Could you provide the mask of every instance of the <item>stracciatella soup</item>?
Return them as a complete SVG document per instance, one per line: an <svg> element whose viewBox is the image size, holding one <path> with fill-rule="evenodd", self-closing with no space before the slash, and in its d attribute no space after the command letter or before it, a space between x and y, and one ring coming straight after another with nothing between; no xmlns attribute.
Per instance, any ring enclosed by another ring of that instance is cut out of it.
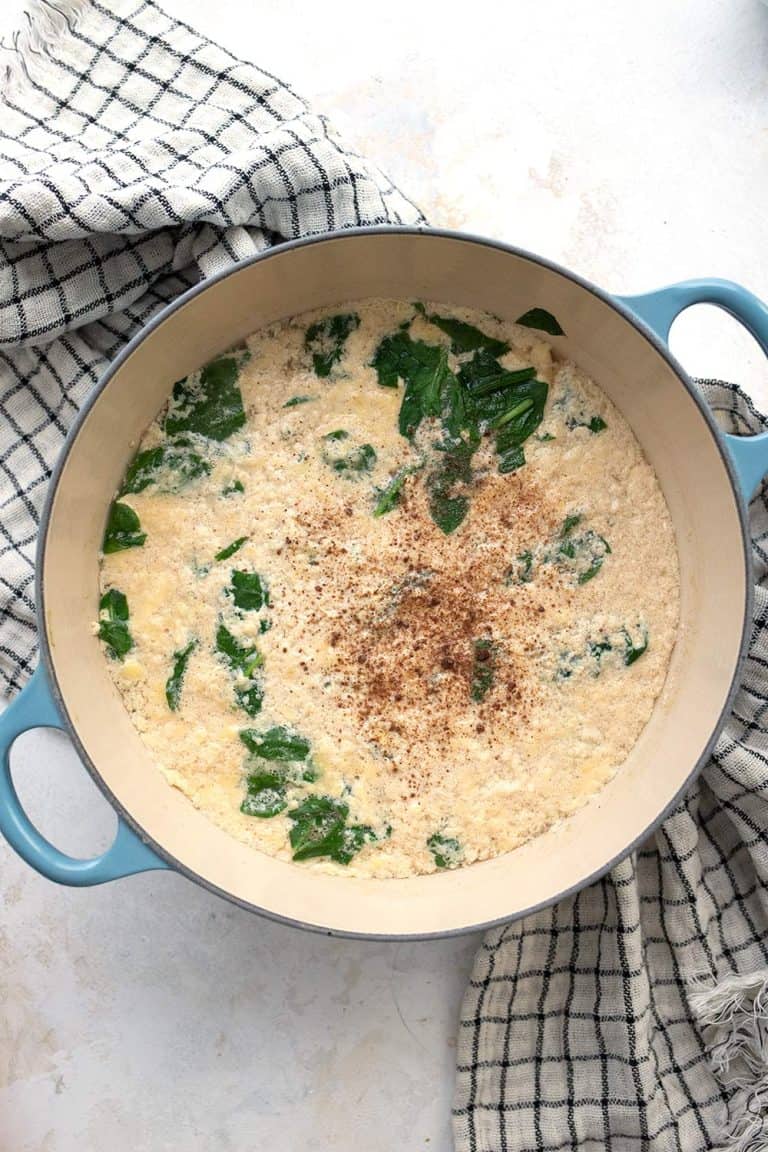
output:
<svg viewBox="0 0 768 1152"><path fill-rule="evenodd" d="M579 809L616 773L645 726L664 681L678 623L678 568L672 525L657 479L624 419L599 388L571 363L557 360L542 333L559 334L557 319L535 307L516 324L431 304L373 300L302 316L260 332L177 385L140 444L111 510L106 528L98 629L112 676L139 733L168 782L228 833L262 851L312 867L371 877L398 877L471 863L513 849Z"/></svg>

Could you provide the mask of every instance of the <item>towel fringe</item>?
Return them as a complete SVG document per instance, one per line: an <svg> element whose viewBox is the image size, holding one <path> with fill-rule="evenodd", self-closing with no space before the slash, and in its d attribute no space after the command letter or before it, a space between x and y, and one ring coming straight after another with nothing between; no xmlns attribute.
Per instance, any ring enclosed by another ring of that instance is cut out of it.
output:
<svg viewBox="0 0 768 1152"><path fill-rule="evenodd" d="M26 84L43 79L55 48L67 31L72 31L79 16L88 6L88 0L31 0L22 16L22 26L11 35L9 43L5 38L0 45L7 57L0 57L0 98L14 99L23 90Z"/></svg>
<svg viewBox="0 0 768 1152"><path fill-rule="evenodd" d="M731 1092L728 1105L728 1129L723 1147L728 1152L768 1152L768 969L753 974L728 976L713 986L707 986L703 977L691 980L688 1002L706 1041L712 1070L722 1086Z"/></svg>

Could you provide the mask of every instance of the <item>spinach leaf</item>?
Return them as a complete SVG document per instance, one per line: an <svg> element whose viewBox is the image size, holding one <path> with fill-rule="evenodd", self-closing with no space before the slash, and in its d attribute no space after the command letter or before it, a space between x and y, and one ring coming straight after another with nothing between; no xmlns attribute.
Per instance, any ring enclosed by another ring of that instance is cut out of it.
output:
<svg viewBox="0 0 768 1152"><path fill-rule="evenodd" d="M448 354L446 350L417 340L412 340L404 333L400 333L400 338L410 344L410 360L403 363L405 389L397 422L401 435L412 439L421 421L428 416L441 416L443 386L448 375L453 376L448 367Z"/></svg>
<svg viewBox="0 0 768 1152"><path fill-rule="evenodd" d="M377 455L372 445L365 443L353 452L344 460L339 460L334 463L334 469L338 471L350 470L356 472L370 472L376 464L377 459Z"/></svg>
<svg viewBox="0 0 768 1152"><path fill-rule="evenodd" d="M185 647L175 652L173 657L174 661L172 671L166 682L165 693L168 707L175 712L179 708L182 686L189 658L198 645L197 639L192 639Z"/></svg>
<svg viewBox="0 0 768 1152"><path fill-rule="evenodd" d="M266 785L255 793L248 792L241 804L240 810L244 815L266 818L274 817L287 807L287 803L284 790L279 788L271 788Z"/></svg>
<svg viewBox="0 0 768 1152"><path fill-rule="evenodd" d="M646 629L642 629L642 636L639 642L635 642L628 630L624 627L623 634L625 642L624 659L624 664L629 667L644 654L648 647L649 637Z"/></svg>
<svg viewBox="0 0 768 1152"><path fill-rule="evenodd" d="M106 611L110 620L126 622L130 617L126 595L115 588L110 588L102 597L100 601L100 611Z"/></svg>
<svg viewBox="0 0 768 1152"><path fill-rule="evenodd" d="M288 813L290 819L294 822L289 834L290 843L293 849L293 860L299 861L321 856L330 856L333 860L344 848L344 831L349 810L347 804L327 796L313 795L305 799L299 806Z"/></svg>
<svg viewBox="0 0 768 1152"><path fill-rule="evenodd" d="M497 361L484 352L478 352L473 359L462 364L459 370L459 378L466 385L474 400L534 379L537 371L532 367L513 370L503 369Z"/></svg>
<svg viewBox="0 0 768 1152"><path fill-rule="evenodd" d="M551 538L548 546L537 548L535 560L540 564L554 564L561 570L571 575L579 586L592 579L600 570L607 555L611 554L611 548L606 540L590 528L578 535L574 535L574 530L583 522L583 513L576 512L567 515L557 534ZM517 568L512 567L507 574L507 583L524 583L530 581L535 557L531 550L517 556Z"/></svg>
<svg viewBox="0 0 768 1152"><path fill-rule="evenodd" d="M134 509L123 503L116 501L111 505L102 545L103 554L109 554L135 547L143 546L146 539L146 533L141 531L140 519Z"/></svg>
<svg viewBox="0 0 768 1152"><path fill-rule="evenodd" d="M507 575L507 583L527 583L532 580L533 554L529 549L517 555L515 562L517 566L516 568L511 568Z"/></svg>
<svg viewBox="0 0 768 1152"><path fill-rule="evenodd" d="M561 539L568 536L574 527L578 526L581 522L583 518L581 512L567 515L560 530Z"/></svg>
<svg viewBox="0 0 768 1152"><path fill-rule="evenodd" d="M224 441L244 426L246 421L240 389L237 382L240 368L245 358L241 356L226 355L213 360L200 371L176 382L164 423L165 432L171 435L181 432L193 432L217 441Z"/></svg>
<svg viewBox="0 0 768 1152"><path fill-rule="evenodd" d="M292 397L284 403L283 408L288 408L297 406L312 401L314 397L306 395L297 395Z"/></svg>
<svg viewBox="0 0 768 1152"><path fill-rule="evenodd" d="M445 429L454 437L471 428L472 423L467 405L466 391L461 382L448 366L448 354L445 348L414 340L403 330L382 339L372 363L377 370L380 386L395 386L401 377L405 384L398 422L400 434L408 438L412 438L422 420L431 417L440 418Z"/></svg>
<svg viewBox="0 0 768 1152"><path fill-rule="evenodd" d="M525 464L525 456L523 447L512 447L500 455L499 459L498 470L500 474L507 474L517 470Z"/></svg>
<svg viewBox="0 0 768 1152"><path fill-rule="evenodd" d="M466 432L472 442L473 451L479 446L480 435L467 393L454 373L446 370L443 377L441 392L442 409L441 414L442 425L451 442L460 440Z"/></svg>
<svg viewBox="0 0 768 1152"><path fill-rule="evenodd" d="M593 434L597 434L608 427L606 422L598 414L587 419L581 419L571 416L566 419L566 426L570 429L578 427L584 427L589 429Z"/></svg>
<svg viewBox="0 0 768 1152"><path fill-rule="evenodd" d="M134 494L142 491L151 484L156 482L156 474L165 464L166 445L162 445L139 452L133 459L126 472L120 494Z"/></svg>
<svg viewBox="0 0 768 1152"><path fill-rule="evenodd" d="M448 377L453 375L448 368L446 349L411 341L417 366L405 376L405 388L400 410L398 423L400 433L411 439L423 418L441 416L443 409L443 391Z"/></svg>
<svg viewBox="0 0 768 1152"><path fill-rule="evenodd" d="M101 597L100 604L100 611L106 611L110 620L127 622L130 616L126 595L115 588L111 588Z"/></svg>
<svg viewBox="0 0 768 1152"><path fill-rule="evenodd" d="M369 472L374 468L377 461L377 454L372 444L365 444L360 447L348 457L348 467L354 472Z"/></svg>
<svg viewBox="0 0 768 1152"><path fill-rule="evenodd" d="M479 348L471 360L461 365L457 376L449 370L446 349L413 340L406 332L399 331L381 341L373 362L377 370L380 384L393 387L401 377L406 384L399 417L399 431L410 439L423 418L440 417L447 431L455 438L465 432L476 442L485 426L495 429L505 428L500 453L506 452L510 447L519 447L541 422L548 389L546 383L535 380L535 368L508 370L501 367L487 345Z"/></svg>
<svg viewBox="0 0 768 1152"><path fill-rule="evenodd" d="M240 732L240 739L251 753L265 760L276 761L305 761L309 755L310 749L309 741L294 731L282 726L276 726L263 731L252 729L245 729Z"/></svg>
<svg viewBox="0 0 768 1152"><path fill-rule="evenodd" d="M133 647L133 641L128 627L129 611L126 595L117 589L111 588L101 598L99 604L99 637L105 644L111 658L123 660L125 656Z"/></svg>
<svg viewBox="0 0 768 1152"><path fill-rule="evenodd" d="M237 493L244 493L245 489L242 483L238 478L225 487L222 491L222 496L228 496Z"/></svg>
<svg viewBox="0 0 768 1152"><path fill-rule="evenodd" d="M478 432L489 430L496 432L496 451L500 457L499 470L502 474L514 471L525 463L524 453L520 450L525 440L532 434L542 421L549 388L545 382L535 379L535 369L529 368L512 371L505 370L482 351L460 369L460 376L469 391L469 405L477 424Z"/></svg>
<svg viewBox="0 0 768 1152"><path fill-rule="evenodd" d="M565 524L561 534L563 538L554 557L559 566L569 571L575 576L578 584L582 585L592 579L601 569L606 555L611 553L610 545L604 538L590 529L576 537L566 535ZM574 517L570 517L564 522L567 524ZM580 515L574 522L579 523L581 519Z"/></svg>
<svg viewBox="0 0 768 1152"><path fill-rule="evenodd" d="M393 476L384 488L377 491L377 501L373 513L375 517L379 517L391 511L399 502L402 489L408 476L420 470L424 464L419 464L412 466L404 466Z"/></svg>
<svg viewBox="0 0 768 1152"><path fill-rule="evenodd" d="M517 324L530 328L540 330L554 336L564 335L564 332L556 318L550 313L544 309L540 308L532 308L516 320Z"/></svg>
<svg viewBox="0 0 768 1152"><path fill-rule="evenodd" d="M228 559L237 552L248 539L248 536L242 536L214 555L214 560L218 562Z"/></svg>
<svg viewBox="0 0 768 1152"><path fill-rule="evenodd" d="M490 428L496 431L496 451L500 456L513 447L520 447L542 422L549 386L544 382L534 379L529 379L516 386L505 411L491 422Z"/></svg>
<svg viewBox="0 0 768 1152"><path fill-rule="evenodd" d="M432 353L423 351L432 347L421 342L414 342L404 329L382 339L374 355L371 365L376 370L379 386L397 388L400 378L404 381L422 366L420 358L424 356L431 357Z"/></svg>
<svg viewBox="0 0 768 1152"><path fill-rule="evenodd" d="M254 717L260 713L262 707L264 695L263 688L258 684L254 683L247 686L235 685L235 696L238 704L249 716Z"/></svg>
<svg viewBox="0 0 768 1152"><path fill-rule="evenodd" d="M266 583L258 573L233 570L231 574L231 588L226 591L232 596L236 607L244 611L258 611L264 606L269 606L269 592Z"/></svg>
<svg viewBox="0 0 768 1152"><path fill-rule="evenodd" d="M232 670L240 673L246 677L251 677L256 670L263 665L263 657L255 646L247 643L241 644L226 627L223 623L219 623L216 635L216 649L228 662Z"/></svg>
<svg viewBox="0 0 768 1152"><path fill-rule="evenodd" d="M270 771L257 770L248 774L246 781L247 793L239 809L243 814L262 818L270 818L287 808L285 775L280 770Z"/></svg>
<svg viewBox="0 0 768 1152"><path fill-rule="evenodd" d="M551 442L557 438L549 432L546 432L542 434L537 434L536 439L540 442Z"/></svg>
<svg viewBox="0 0 768 1152"><path fill-rule="evenodd" d="M569 678L576 671L586 668L593 677L597 677L604 671L604 661L609 657L610 667L630 666L646 652L648 645L648 630L643 624L638 626L639 638L635 639L627 625L611 633L599 633L588 639L582 652L564 651L560 653L554 680L559 681Z"/></svg>
<svg viewBox="0 0 768 1152"><path fill-rule="evenodd" d="M493 685L495 672L495 648L490 638L483 637L475 640L474 645L474 660L470 691L471 699L478 703L483 701Z"/></svg>
<svg viewBox="0 0 768 1152"><path fill-rule="evenodd" d="M489 336L473 325L459 320L434 314L428 314L422 304L415 303L416 310L430 323L437 327L451 338L451 351L455 354L467 353L479 349L483 349L496 358L509 351L509 345L505 342Z"/></svg>
<svg viewBox="0 0 768 1152"><path fill-rule="evenodd" d="M247 679L252 679L254 674L263 664L263 657L254 644L241 644L220 621L216 635L216 649L226 661L233 673ZM236 683L234 690L237 703L251 716L256 716L261 710L263 699L263 689L257 682L245 685Z"/></svg>
<svg viewBox="0 0 768 1152"><path fill-rule="evenodd" d="M444 459L428 473L426 480L431 517L446 534L456 531L469 511L469 495L455 489L458 484L470 485L472 478L471 459L485 431L495 431L500 473L510 473L526 463L522 445L542 421L548 390L547 383L536 380L533 366L518 370L503 369L494 355L507 351L508 346L487 336L473 326L426 314L422 305L416 305L423 315L452 336L461 351L474 351L473 359L463 362L456 375L449 369L447 349L415 340L403 328L381 340L372 362L381 386L396 386L401 378L405 384L399 415L399 431L411 440L423 419L439 418L445 435L443 443L434 446L444 453ZM399 473L381 495L376 515L392 510L405 479Z"/></svg>
<svg viewBox="0 0 768 1152"><path fill-rule="evenodd" d="M295 862L321 856L329 856L332 860L347 865L364 844L377 838L372 829L366 825L347 825L348 807L344 802L335 800L330 797L314 795L306 798L299 806L287 814L294 823L289 834Z"/></svg>
<svg viewBox="0 0 768 1152"><path fill-rule="evenodd" d="M120 495L140 493L153 483L160 491L177 492L194 480L210 473L212 465L192 448L191 443L185 436L137 453L127 470L121 490Z"/></svg>
<svg viewBox="0 0 768 1152"><path fill-rule="evenodd" d="M589 654L596 664L595 676L599 674L602 659L605 654L613 650L613 645L608 637L588 643L588 650Z"/></svg>
<svg viewBox="0 0 768 1152"><path fill-rule="evenodd" d="M367 825L351 825L344 828L341 837L341 843L331 855L336 862L347 865L366 843L375 841L377 837L372 828Z"/></svg>
<svg viewBox="0 0 768 1152"><path fill-rule="evenodd" d="M480 350L460 367L458 377L467 394L466 405L478 434L486 430L514 404L518 395L517 386L524 384L535 377L535 369L527 368L513 371L502 368L498 361L484 350Z"/></svg>
<svg viewBox="0 0 768 1152"><path fill-rule="evenodd" d="M457 444L445 450L438 465L427 477L426 483L429 501L429 509L433 520L446 535L456 530L464 520L469 510L469 500L467 496L455 491L456 485L464 484L468 485L472 479L471 461L474 449L472 445L461 441Z"/></svg>
<svg viewBox="0 0 768 1152"><path fill-rule="evenodd" d="M355 473L370 472L376 464L377 458L376 452L372 445L366 443L345 453L335 449L334 445L349 439L349 433L342 429L326 434L323 438L324 445L322 455L324 462L337 472L351 472Z"/></svg>
<svg viewBox="0 0 768 1152"><path fill-rule="evenodd" d="M590 562L587 568L578 573L578 584L582 585L589 581L598 573L602 566L605 555L612 553L610 547L603 537L588 531L584 538L584 545L592 548L590 555Z"/></svg>
<svg viewBox="0 0 768 1152"><path fill-rule="evenodd" d="M393 388L401 378L405 384L405 393L401 404L399 427L401 434L410 438L423 418L430 416L440 417L442 410L442 396L444 377L449 371L447 361L447 349L414 340L403 330L382 339L372 362L377 372L379 385Z"/></svg>
<svg viewBox="0 0 768 1152"><path fill-rule="evenodd" d="M444 869L457 867L461 862L463 854L459 841L455 838L447 837L440 833L435 833L428 838L426 843L433 856L437 868Z"/></svg>
<svg viewBox="0 0 768 1152"><path fill-rule="evenodd" d="M311 354L315 372L318 377L328 377L334 365L340 361L344 349L344 345L350 334L358 328L361 320L357 314L349 313L325 318L311 325L307 330L305 336L305 349Z"/></svg>

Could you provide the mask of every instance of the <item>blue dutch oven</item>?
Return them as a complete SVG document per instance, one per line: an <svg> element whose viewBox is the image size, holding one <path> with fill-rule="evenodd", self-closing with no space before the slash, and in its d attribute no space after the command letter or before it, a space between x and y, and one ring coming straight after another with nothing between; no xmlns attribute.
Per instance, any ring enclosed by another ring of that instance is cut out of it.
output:
<svg viewBox="0 0 768 1152"><path fill-rule="evenodd" d="M768 349L768 310L754 295L730 281L701 279L635 297L613 297L562 268L518 249L471 236L437 231L390 228L359 230L281 245L187 292L152 321L115 360L89 399L68 438L52 479L40 531L36 573L41 662L28 685L0 717L0 830L18 854L40 874L65 885L89 886L151 869L173 869L249 909L309 928L344 935L395 938L433 937L468 931L525 915L593 881L650 834L703 766L732 703L751 630L752 588L746 506L768 468L768 434L742 440L719 432L703 400L667 347L670 325L683 310L698 302L717 305L738 319ZM99 550L109 504L138 442L176 380L261 326L307 310L371 296L419 298L485 310L510 320L537 305L555 313L566 332L551 343L596 380L627 419L660 480L675 527L681 574L681 625L668 676L650 721L622 769L604 790L569 820L513 852L467 868L404 880L367 880L327 875L257 852L223 833L166 782L134 728L109 677L92 625L97 615ZM92 860L72 859L48 842L29 820L13 786L8 756L16 736L38 726L66 730L88 770L119 815L118 833L110 849Z"/></svg>

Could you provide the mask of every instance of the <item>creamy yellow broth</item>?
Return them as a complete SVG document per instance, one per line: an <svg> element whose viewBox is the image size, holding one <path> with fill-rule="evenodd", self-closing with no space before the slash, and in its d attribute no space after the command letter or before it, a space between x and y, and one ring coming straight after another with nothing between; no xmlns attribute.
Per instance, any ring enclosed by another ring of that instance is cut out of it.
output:
<svg viewBox="0 0 768 1152"><path fill-rule="evenodd" d="M657 479L624 419L598 387L569 362L558 361L540 332L467 311L389 301L368 301L294 319L249 337L246 353L232 353L246 423L218 440L181 427L206 389L196 376L151 426L139 448L144 453L173 441L184 464L141 468L117 500L129 509L131 545L103 556L102 593L124 593L128 619L116 623L131 648L102 623L109 670L139 733L168 781L225 831L259 850L286 859L323 838L294 815L308 797L323 797L343 851L309 858L301 866L365 876L399 877L465 864L511 850L574 812L610 780L636 742L663 684L678 624L678 568L672 525ZM500 370L531 369L549 387L542 419L521 446L525 462L501 474L494 430L487 429L466 463L446 476L444 416L426 417L404 436L397 427L405 386L382 386L372 363L384 339L401 330L411 340L446 349L442 369L459 376L476 357L428 318L433 315L458 317L510 348L493 349ZM343 339L306 339L311 327L334 315L359 317ZM462 521L447 534L435 520L435 501L452 514L466 502ZM258 807L281 807L274 816L248 815L249 786ZM221 648L222 627L238 649L239 665ZM394 476L402 486L382 511ZM262 737L278 729L277 746Z"/></svg>

